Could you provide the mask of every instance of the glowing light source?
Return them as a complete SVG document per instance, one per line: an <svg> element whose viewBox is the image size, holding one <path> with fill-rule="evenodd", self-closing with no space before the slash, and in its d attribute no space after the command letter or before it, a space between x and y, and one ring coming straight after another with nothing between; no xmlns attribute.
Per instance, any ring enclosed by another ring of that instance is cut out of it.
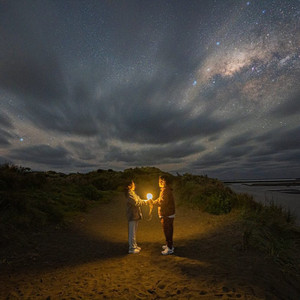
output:
<svg viewBox="0 0 300 300"><path fill-rule="evenodd" d="M153 195L150 193L147 194L147 199L149 200L153 198Z"/></svg>

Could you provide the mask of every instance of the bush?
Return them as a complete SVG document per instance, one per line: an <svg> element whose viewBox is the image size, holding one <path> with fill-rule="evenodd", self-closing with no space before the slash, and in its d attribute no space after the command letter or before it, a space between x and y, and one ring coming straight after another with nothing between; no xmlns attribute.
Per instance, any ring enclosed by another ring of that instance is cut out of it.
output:
<svg viewBox="0 0 300 300"><path fill-rule="evenodd" d="M212 195L208 198L206 208L205 206L205 211L209 213L218 215L221 214L226 214L230 212L232 204L229 198L221 194L217 194L217 193Z"/></svg>
<svg viewBox="0 0 300 300"><path fill-rule="evenodd" d="M237 205L237 201L236 196L232 191L221 182L215 179L208 178L207 176L199 176L188 174L184 174L183 176L179 176L175 181L175 195L178 202L184 204L195 206L200 209L208 212L212 214L226 214L230 212L233 207Z"/></svg>
<svg viewBox="0 0 300 300"><path fill-rule="evenodd" d="M90 184L91 185L82 186L81 185L80 190L83 196L90 200L98 201L102 198L102 194L100 192L95 186Z"/></svg>

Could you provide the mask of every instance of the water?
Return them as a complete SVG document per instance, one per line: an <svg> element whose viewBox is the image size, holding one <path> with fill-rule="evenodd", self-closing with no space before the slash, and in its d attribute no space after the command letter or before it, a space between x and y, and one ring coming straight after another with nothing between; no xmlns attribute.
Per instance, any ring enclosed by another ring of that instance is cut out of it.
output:
<svg viewBox="0 0 300 300"><path fill-rule="evenodd" d="M300 185L290 186L283 185L279 186L269 186L265 185L261 186L246 185L246 183L233 183L231 184L227 184L234 192L239 193L246 193L253 196L255 201L260 202L264 204L268 204L272 202L285 208L290 210L297 218L297 224L300 225Z"/></svg>

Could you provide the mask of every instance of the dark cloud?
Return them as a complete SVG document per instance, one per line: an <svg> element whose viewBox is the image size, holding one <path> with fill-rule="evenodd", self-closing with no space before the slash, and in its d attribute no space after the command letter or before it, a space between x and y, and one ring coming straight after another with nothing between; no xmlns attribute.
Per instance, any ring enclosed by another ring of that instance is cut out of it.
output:
<svg viewBox="0 0 300 300"><path fill-rule="evenodd" d="M17 94L28 99L29 98L34 98L37 103L43 102L50 105L62 99L66 92L63 78L60 66L56 58L50 55L46 55L36 56L32 53L16 53L15 55L11 55L2 60L0 66L0 86L4 89Z"/></svg>
<svg viewBox="0 0 300 300"><path fill-rule="evenodd" d="M0 49L2 54L0 66L0 86L4 89L17 94L26 99L34 99L35 103L44 102L50 105L60 100L66 93L66 86L61 65L57 56L52 49L53 35L49 27L50 15L48 9L49 3L42 1L34 5L30 1L26 3L19 2L17 6L12 3L4 3L4 13L2 16L2 35L0 45Z"/></svg>
<svg viewBox="0 0 300 300"><path fill-rule="evenodd" d="M300 92L298 92L298 93L294 95L289 99L286 101L285 101L279 105L274 109L271 112L272 115L279 118L284 118L299 114L300 114Z"/></svg>
<svg viewBox="0 0 300 300"><path fill-rule="evenodd" d="M0 87L18 96L23 106L23 113L27 112L27 117L34 125L43 129L72 133L80 135L95 135L98 131L98 126L93 114L94 107L86 104L92 102L90 87L83 82L74 82L69 86L59 63L54 54L50 53L45 52L40 55L29 52L6 57L0 64Z"/></svg>
<svg viewBox="0 0 300 300"><path fill-rule="evenodd" d="M275 135L272 140L268 143L268 146L273 149L274 153L281 151L297 149L299 149L300 133L300 125L299 127L292 129L283 131L280 135Z"/></svg>
<svg viewBox="0 0 300 300"><path fill-rule="evenodd" d="M252 140L254 136L254 132L245 132L245 133L232 137L228 140L223 143L220 147L216 148L212 151L202 156L196 161L191 164L190 167L196 170L198 169L200 170L207 171L211 169L218 169L225 168L225 166L233 166L237 164L241 164L246 161L247 161L250 156L251 158L255 149L255 145L253 145Z"/></svg>
<svg viewBox="0 0 300 300"><path fill-rule="evenodd" d="M259 163L263 162L274 161L274 152L269 150L265 151L266 150L261 150L263 151L255 152L247 161L250 163Z"/></svg>
<svg viewBox="0 0 300 300"><path fill-rule="evenodd" d="M14 19L13 26L3 26L4 30L0 46L2 55L0 65L0 88L9 92L17 97L23 108L22 113L36 126L43 129L82 135L95 135L98 131L98 126L92 115L94 107L86 103L91 103L91 87L82 81L77 80L71 82L67 77L61 61L58 57L60 52L54 46L58 43L54 36L56 26L52 31L48 24L53 24L53 14L56 8L44 1L34 4L29 1L26 5L21 2L19 6L7 5L7 14ZM3 20L4 25L11 24L11 20L6 16Z"/></svg>
<svg viewBox="0 0 300 300"><path fill-rule="evenodd" d="M234 136L225 143L225 147L229 148L234 147L235 147L248 144L253 139L254 133L252 132L245 132L245 133L235 136Z"/></svg>
<svg viewBox="0 0 300 300"><path fill-rule="evenodd" d="M15 149L13 149L9 155L9 159L23 160L21 161L36 163L53 167L67 167L72 165L74 161L72 157L68 151L62 147L52 147L45 145L35 145L37 146L32 146Z"/></svg>
<svg viewBox="0 0 300 300"><path fill-rule="evenodd" d="M119 147L110 147L106 155L105 156L105 160L110 161L120 161L133 164L142 165L146 162L148 164L158 164L174 162L174 161L179 162L184 158L190 155L197 153L201 153L206 148L202 145L198 145L190 141L185 141L187 142L170 143L162 146L156 147L151 146L146 149L136 151L123 149Z"/></svg>
<svg viewBox="0 0 300 300"><path fill-rule="evenodd" d="M229 165L232 164L237 161L242 161L247 158L246 157L250 155L253 149L253 146L240 146L242 147L234 148L228 148L224 147L215 151L206 154L196 161L191 164L192 169L203 169L218 168L225 164Z"/></svg>
<svg viewBox="0 0 300 300"><path fill-rule="evenodd" d="M110 103L114 103L113 112L105 114L107 119L108 117L114 130L112 134L124 141L159 144L178 141L195 136L201 137L221 132L236 122L235 118L222 120L217 119L206 112L197 116L191 116L193 112L193 106L186 106L181 109L178 107L175 95L169 95L164 91L164 85L161 83L154 89L155 83L154 86L146 84L136 89L125 89L115 93ZM159 98L156 97L156 93L161 91Z"/></svg>
<svg viewBox="0 0 300 300"><path fill-rule="evenodd" d="M0 156L0 165L4 164L11 163L11 160L8 159L4 157Z"/></svg>
<svg viewBox="0 0 300 300"><path fill-rule="evenodd" d="M6 115L2 113L0 113L0 126L2 127L9 128L13 128L12 122L11 122L10 118Z"/></svg>
<svg viewBox="0 0 300 300"><path fill-rule="evenodd" d="M5 137L1 136L1 131L0 134L0 146L1 146L5 147L10 145L10 142Z"/></svg>
<svg viewBox="0 0 300 300"><path fill-rule="evenodd" d="M256 137L255 139L260 145L261 149L255 153L261 155L274 153L275 154L282 151L297 149L299 148L300 134L300 126L293 128L289 128L281 127L273 129L263 134Z"/></svg>
<svg viewBox="0 0 300 300"><path fill-rule="evenodd" d="M10 143L9 139L13 137L10 133L0 128L0 146L4 146L5 147L10 145Z"/></svg>
<svg viewBox="0 0 300 300"><path fill-rule="evenodd" d="M29 57L25 54L20 57L15 59L7 58L12 60L5 64L5 62L0 65L0 87L13 93L19 96L23 106L24 106L23 113L27 112L27 117L34 125L43 129L75 134L80 135L94 135L98 133L98 126L97 121L93 116L94 108L92 104L93 99L90 92L90 88L83 82L76 82L67 89L67 83L62 73L60 65L53 56Z"/></svg>
<svg viewBox="0 0 300 300"><path fill-rule="evenodd" d="M86 143L72 141L67 144L71 147L72 151L73 152L77 155L79 159L85 160L89 160L97 158L95 154L91 152L90 146L88 142Z"/></svg>
<svg viewBox="0 0 300 300"><path fill-rule="evenodd" d="M88 170L88 171L97 169L98 167L99 169L99 165L98 164L94 164L83 162L75 162L73 166L74 169L79 170L77 169L84 170Z"/></svg>
<svg viewBox="0 0 300 300"><path fill-rule="evenodd" d="M294 149L296 150L287 151L282 153L274 154L274 158L276 161L277 162L283 163L282 167L285 168L288 166L294 166L292 165L300 166L300 150L298 149Z"/></svg>

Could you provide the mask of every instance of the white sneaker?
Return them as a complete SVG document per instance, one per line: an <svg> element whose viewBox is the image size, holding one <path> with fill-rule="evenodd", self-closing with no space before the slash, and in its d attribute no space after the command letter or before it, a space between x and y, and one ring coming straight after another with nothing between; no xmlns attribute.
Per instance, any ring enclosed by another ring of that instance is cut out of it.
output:
<svg viewBox="0 0 300 300"><path fill-rule="evenodd" d="M165 249L169 247L167 245L163 245L162 248L162 249L166 250ZM172 248L173 252L174 250L174 245Z"/></svg>
<svg viewBox="0 0 300 300"><path fill-rule="evenodd" d="M132 249L130 249L128 253L131 254L136 254L140 253L140 250L136 248Z"/></svg>
<svg viewBox="0 0 300 300"><path fill-rule="evenodd" d="M137 246L134 248L137 249L140 251L141 251L141 247Z"/></svg>
<svg viewBox="0 0 300 300"><path fill-rule="evenodd" d="M167 247L160 253L163 255L169 255L174 253L174 249L172 246L172 249L171 249Z"/></svg>

